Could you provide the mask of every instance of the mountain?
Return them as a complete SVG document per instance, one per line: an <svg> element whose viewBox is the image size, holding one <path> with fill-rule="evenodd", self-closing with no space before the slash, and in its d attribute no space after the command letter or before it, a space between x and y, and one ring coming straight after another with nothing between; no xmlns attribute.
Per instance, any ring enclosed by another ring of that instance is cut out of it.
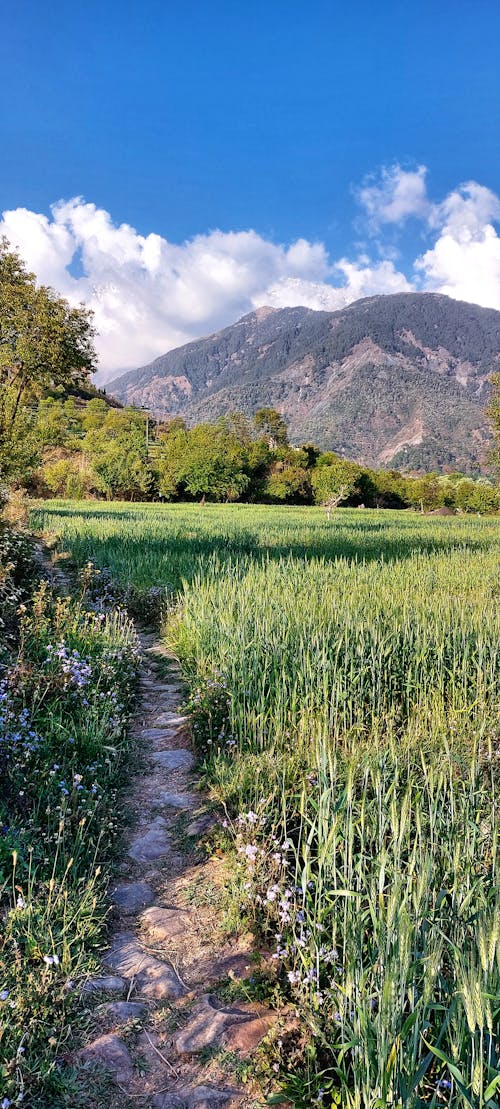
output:
<svg viewBox="0 0 500 1109"><path fill-rule="evenodd" d="M488 377L500 364L500 312L432 293L403 293L364 298L336 312L316 311L302 307L280 309L260 308L218 333L190 343L112 381L106 388L124 404L144 405L160 419L182 414L189 424L209 420L236 410L252 415L258 407L274 405L287 419L291 443L313 442L367 465L432 469L445 467L471 472L482 469L492 437L483 411L489 394Z"/></svg>

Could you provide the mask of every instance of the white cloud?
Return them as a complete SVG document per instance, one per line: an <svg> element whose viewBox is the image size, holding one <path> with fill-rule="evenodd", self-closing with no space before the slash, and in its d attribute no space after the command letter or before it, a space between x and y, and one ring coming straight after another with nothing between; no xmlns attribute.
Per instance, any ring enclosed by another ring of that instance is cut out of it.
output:
<svg viewBox="0 0 500 1109"><path fill-rule="evenodd" d="M78 198L54 205L51 218L23 209L4 212L0 228L37 276L75 302L83 301L94 309L102 380L123 369L138 366L174 347L229 323L261 304L280 306L302 304L315 308L336 308L387 285L392 289L409 287L403 275L397 275L390 262L373 267L342 261L332 268L324 245L301 239L287 246L278 245L250 231L224 233L217 230L177 246L156 234L142 236L127 224L114 225L108 212ZM70 266L77 253L84 274L73 277ZM333 274L342 281L342 288L335 288L325 280Z"/></svg>
<svg viewBox="0 0 500 1109"><path fill-rule="evenodd" d="M371 230L377 230L383 224L400 224L410 217L428 218L431 208L426 189L426 180L427 168L422 165L413 170L405 170L398 164L388 167L383 167L377 176L371 175L357 191L357 199L367 214Z"/></svg>
<svg viewBox="0 0 500 1109"><path fill-rule="evenodd" d="M392 293L412 290L412 286L403 273L397 271L391 261L372 263L363 256L353 263L343 258L332 267L332 272L343 279L344 284L338 286L289 277L268 287L265 294L253 299L256 306L268 304L274 307L303 306L314 309L331 311L340 309L357 299L382 293Z"/></svg>
<svg viewBox="0 0 500 1109"><path fill-rule="evenodd" d="M438 291L455 298L473 302L488 307L500 309L500 239L493 224L500 219L500 198L490 190L474 182L468 182L450 193L441 204L433 207L431 225L437 235L434 245L415 261L415 269L421 275L422 287L428 290Z"/></svg>
<svg viewBox="0 0 500 1109"><path fill-rule="evenodd" d="M23 209L4 212L0 228L38 277L75 302L83 301L94 309L102 376L108 378L114 372L141 364L190 339L232 322L261 301L267 289L286 279L321 282L330 269L324 245L300 239L286 248L272 243L252 231L225 233L216 230L176 246L157 234L142 236L127 224L115 226L108 212L78 198L54 205L51 218ZM84 275L74 277L68 268L78 252Z"/></svg>
<svg viewBox="0 0 500 1109"><path fill-rule="evenodd" d="M373 246L380 257L376 260L365 254L331 260L323 243L312 243L302 238L286 246L269 241L251 230L225 233L216 230L178 245L157 234L141 235L129 224L115 225L109 213L79 198L55 204L50 217L21 208L4 212L0 228L37 276L76 303L83 301L94 310L102 381L127 368L139 366L172 348L231 323L254 308L267 304L276 307L303 305L316 309L335 310L363 296L419 289L430 290L500 309L500 239L494 225L500 218L500 198L490 190L472 181L458 188L439 203L429 201L425 187L425 166L411 172L396 166L383 170L377 182L365 183L359 195L373 228L402 223L411 215L418 218L434 243L408 267L407 275L397 268L393 244Z"/></svg>

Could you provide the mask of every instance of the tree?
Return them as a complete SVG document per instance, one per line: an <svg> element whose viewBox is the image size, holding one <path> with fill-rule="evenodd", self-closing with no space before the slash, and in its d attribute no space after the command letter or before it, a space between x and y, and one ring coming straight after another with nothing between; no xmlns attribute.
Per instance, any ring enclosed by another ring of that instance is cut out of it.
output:
<svg viewBox="0 0 500 1109"><path fill-rule="evenodd" d="M280 446L288 446L288 439L287 426L285 420L274 408L268 407L263 407L256 412L254 418L254 427L256 432L265 439L269 447L273 450Z"/></svg>
<svg viewBox="0 0 500 1109"><path fill-rule="evenodd" d="M287 460L283 461L277 461L272 464L264 488L265 496L273 501L278 501L287 503L310 502L311 494L311 486L310 473L305 467L294 461Z"/></svg>
<svg viewBox="0 0 500 1109"><path fill-rule="evenodd" d="M108 413L101 427L89 430L82 442L82 447L93 470L99 479L100 488L110 500L114 497L132 500L150 494L153 477L148 466L143 417L141 413L131 409L120 410L108 409Z"/></svg>
<svg viewBox="0 0 500 1109"><path fill-rule="evenodd" d="M85 307L74 307L48 287L36 283L35 276L27 271L19 255L10 249L7 241L4 237L0 243L0 471L9 474L9 451L18 434L18 421L25 407L46 394L48 390L76 387L86 383L95 362L91 313Z"/></svg>
<svg viewBox="0 0 500 1109"><path fill-rule="evenodd" d="M495 441L495 445L491 452L491 462L500 470L500 373L496 372L489 378L493 386L493 394L489 405L487 409L487 414L491 422Z"/></svg>
<svg viewBox="0 0 500 1109"><path fill-rule="evenodd" d="M362 471L358 465L344 460L332 452L326 452L319 457L316 467L312 472L312 482L315 503L323 505L327 511L328 519L333 510L352 496L358 489L357 483Z"/></svg>
<svg viewBox="0 0 500 1109"><path fill-rule="evenodd" d="M214 501L234 501L239 499L248 487L250 479L248 474L247 454L236 436L228 432L226 420L221 420L216 425L201 424L189 431L178 430L163 439L155 461L160 493L168 498L186 493L194 497L203 496Z"/></svg>

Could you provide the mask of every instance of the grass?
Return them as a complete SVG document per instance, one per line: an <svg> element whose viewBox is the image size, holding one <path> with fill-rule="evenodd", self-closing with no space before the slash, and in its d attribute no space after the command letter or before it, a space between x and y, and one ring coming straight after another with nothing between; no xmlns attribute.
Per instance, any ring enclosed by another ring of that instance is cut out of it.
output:
<svg viewBox="0 0 500 1109"><path fill-rule="evenodd" d="M57 600L43 582L19 609L17 635L2 654L0 682L0 900L3 924L0 942L0 1104L55 1109L84 1104L80 1075L71 1065L78 1031L84 1029L88 1020L79 987L96 965L105 937L108 880L120 825L118 800L128 753L127 724L133 701L137 662L136 636L127 616L89 611L81 600ZM94 1083L98 1104L105 1104L105 1092Z"/></svg>
<svg viewBox="0 0 500 1109"><path fill-rule="evenodd" d="M405 513L340 511L329 524L320 510L233 506L74 506L52 502L36 509L37 526L56 531L79 565L91 558L136 593L162 588L171 601L164 632L180 658L190 688L195 737L205 779L227 813L227 842L235 853L232 905L275 948L283 993L300 1010L302 1047L284 1045L279 1059L282 1097L296 1105L348 1106L352 1109L434 1106L499 1108L500 960L498 834L500 624L498 602L498 519L435 519Z"/></svg>

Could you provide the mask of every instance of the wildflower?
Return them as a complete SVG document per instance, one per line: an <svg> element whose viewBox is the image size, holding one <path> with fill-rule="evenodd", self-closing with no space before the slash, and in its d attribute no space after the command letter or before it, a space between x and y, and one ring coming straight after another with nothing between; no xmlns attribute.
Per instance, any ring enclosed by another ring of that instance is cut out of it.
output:
<svg viewBox="0 0 500 1109"><path fill-rule="evenodd" d="M0 1104L0 1109L8 1109L8 1108L11 1104L11 1102L9 1098L5 1097Z"/></svg>
<svg viewBox="0 0 500 1109"><path fill-rule="evenodd" d="M1 991L0 992L0 1001L4 1001L8 998L9 994L9 990L5 989Z"/></svg>
<svg viewBox="0 0 500 1109"><path fill-rule="evenodd" d="M16 908L19 909L23 909L26 907L26 903L21 895L19 895L17 899Z"/></svg>

